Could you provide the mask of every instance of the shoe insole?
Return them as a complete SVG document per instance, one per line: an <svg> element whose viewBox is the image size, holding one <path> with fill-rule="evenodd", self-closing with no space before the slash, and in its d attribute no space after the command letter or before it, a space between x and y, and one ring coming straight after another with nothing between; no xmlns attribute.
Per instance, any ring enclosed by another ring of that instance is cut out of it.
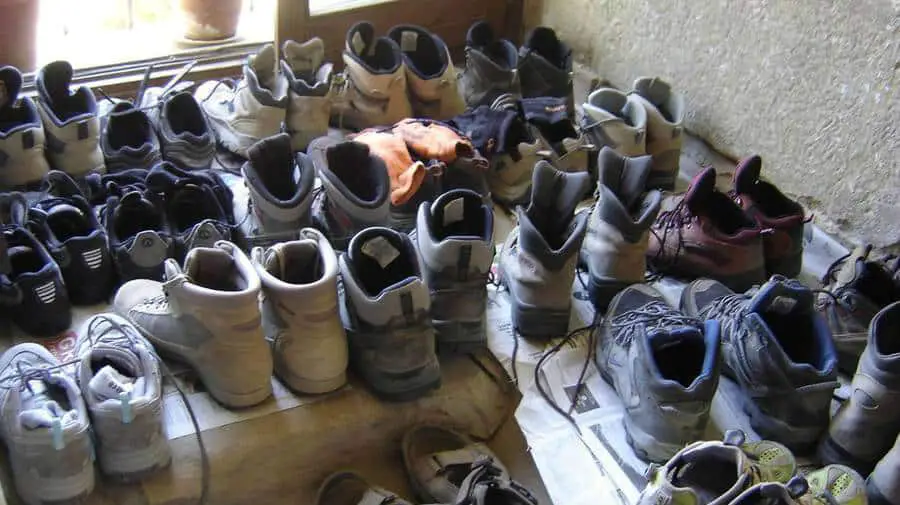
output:
<svg viewBox="0 0 900 505"><path fill-rule="evenodd" d="M703 341L699 339L683 339L675 343L665 344L653 350L653 358L662 376L666 379L676 381L687 389L702 372L706 353L706 347Z"/></svg>
<svg viewBox="0 0 900 505"><path fill-rule="evenodd" d="M207 133L206 124L203 117L203 113L194 99L187 93L181 93L172 98L166 105L167 117L171 127L175 134L189 133L195 136L201 136Z"/></svg>
<svg viewBox="0 0 900 505"><path fill-rule="evenodd" d="M817 369L821 370L825 363L825 350L820 339L817 335L813 319L814 315L802 309L796 308L785 314L766 309L761 315L789 359L795 363L809 364Z"/></svg>
<svg viewBox="0 0 900 505"><path fill-rule="evenodd" d="M117 237L122 240L132 237L143 231L149 230L158 231L162 229L161 217L152 206L148 202L145 206L137 206L123 209L120 215L115 219L114 228Z"/></svg>
<svg viewBox="0 0 900 505"><path fill-rule="evenodd" d="M211 201L212 196L197 188L184 187L173 196L169 208L169 216L178 233L188 231L195 225L207 219L211 219L224 222L224 217L217 211L215 202Z"/></svg>
<svg viewBox="0 0 900 505"><path fill-rule="evenodd" d="M113 115L109 118L109 141L112 148L118 150L127 147L138 149L150 141L150 135L152 134L149 123L145 115L139 111L133 111L124 113Z"/></svg>
<svg viewBox="0 0 900 505"><path fill-rule="evenodd" d="M13 278L25 273L35 273L41 270L45 264L40 254L34 249L28 246L21 245L8 248L8 253L12 269L11 277Z"/></svg>
<svg viewBox="0 0 900 505"><path fill-rule="evenodd" d="M715 227L724 233L730 235L734 235L745 229L752 229L756 227L756 224L748 218L741 208L736 205L729 197L722 193L716 191L710 193L706 204L708 209L707 216L713 223Z"/></svg>
<svg viewBox="0 0 900 505"><path fill-rule="evenodd" d="M92 232L91 227L86 217L80 210L73 206L66 205L58 207L48 214L48 224L54 235L62 242L77 237L82 237L86 236Z"/></svg>
<svg viewBox="0 0 900 505"><path fill-rule="evenodd" d="M701 503L708 503L723 495L735 485L738 468L734 462L723 458L698 458L697 460L686 464L677 470L672 478L672 484L677 487L685 487L692 488L701 498Z"/></svg>

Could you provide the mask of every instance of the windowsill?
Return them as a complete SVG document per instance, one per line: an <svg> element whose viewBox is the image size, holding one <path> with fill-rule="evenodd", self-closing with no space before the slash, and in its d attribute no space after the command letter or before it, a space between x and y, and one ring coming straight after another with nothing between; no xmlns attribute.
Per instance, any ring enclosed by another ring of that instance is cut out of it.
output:
<svg viewBox="0 0 900 505"><path fill-rule="evenodd" d="M391 2L396 0L309 0L309 11L311 16L317 16L330 14L354 9L362 7L366 7Z"/></svg>

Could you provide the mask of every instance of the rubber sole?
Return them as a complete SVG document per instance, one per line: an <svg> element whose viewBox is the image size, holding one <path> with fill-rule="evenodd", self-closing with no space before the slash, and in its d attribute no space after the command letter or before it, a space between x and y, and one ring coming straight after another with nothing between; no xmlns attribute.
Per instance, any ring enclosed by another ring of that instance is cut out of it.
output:
<svg viewBox="0 0 900 505"><path fill-rule="evenodd" d="M167 439L163 438L157 440L153 446L137 451L133 451L127 455L104 454L101 448L97 454L101 470L105 477L123 483L132 483L137 482L171 465L171 455Z"/></svg>
<svg viewBox="0 0 900 505"><path fill-rule="evenodd" d="M332 392L340 388L346 384L347 380L346 372L341 373L333 377L322 379L313 379L299 376L290 372L286 367L276 364L274 367L274 374L287 388L296 393L305 394L323 394Z"/></svg>
<svg viewBox="0 0 900 505"><path fill-rule="evenodd" d="M609 304L616 294L633 284L629 282L598 280L589 275L588 286L588 293L591 301L596 309L605 312Z"/></svg>
<svg viewBox="0 0 900 505"><path fill-rule="evenodd" d="M826 436L819 445L817 455L823 464L839 464L847 466L854 469L862 475L868 475L874 468L877 462L865 461L853 455L842 447L830 436Z"/></svg>
<svg viewBox="0 0 900 505"><path fill-rule="evenodd" d="M790 278L795 278L802 272L802 249L800 252L790 255L775 259L766 258L765 263L767 273L769 276L778 274Z"/></svg>

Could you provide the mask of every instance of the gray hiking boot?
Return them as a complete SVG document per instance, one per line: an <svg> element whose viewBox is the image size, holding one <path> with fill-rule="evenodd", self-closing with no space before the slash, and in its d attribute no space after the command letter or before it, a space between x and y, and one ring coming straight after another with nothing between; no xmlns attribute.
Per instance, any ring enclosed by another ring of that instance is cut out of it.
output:
<svg viewBox="0 0 900 505"><path fill-rule="evenodd" d="M261 306L264 331L273 353L275 374L292 390L308 394L329 393L345 384L348 356L346 336L339 317L337 287L338 267L337 256L325 237L317 230L306 228L300 231L301 240L279 243L266 250L258 247L252 250L252 260L262 282Z"/></svg>
<svg viewBox="0 0 900 505"><path fill-rule="evenodd" d="M701 318L719 320L722 326L723 373L738 384L743 392L742 399L752 427L760 436L780 442L797 452L811 449L828 426L832 394L837 385L837 360L830 332L824 320L814 310L814 293L798 281L774 275L769 281L744 293L735 293L721 283L708 279L699 279L688 285L682 294L681 307L685 313Z"/></svg>
<svg viewBox="0 0 900 505"><path fill-rule="evenodd" d="M869 504L874 505L900 505L900 435L897 440L892 449L882 458L868 478L866 484L866 490Z"/></svg>
<svg viewBox="0 0 900 505"><path fill-rule="evenodd" d="M243 164L241 170L249 195L246 208L238 209L237 221L249 246L265 246L296 239L300 230L311 223L311 212L315 171L311 158L302 153L293 153L291 136L283 133L260 141L248 148L248 161Z"/></svg>
<svg viewBox="0 0 900 505"><path fill-rule="evenodd" d="M668 83L656 77L643 77L635 80L630 98L636 98L643 106L647 115L646 152L653 157L653 169L647 183L647 187L673 191L679 172L679 163L683 139L683 122L685 114L684 98L673 91Z"/></svg>
<svg viewBox="0 0 900 505"><path fill-rule="evenodd" d="M541 161L534 167L531 201L527 208L517 207L518 225L509 235L500 254L499 264L500 282L509 289L512 325L523 335L549 338L562 336L567 332L570 315L572 286L578 254L585 236L587 217L585 213L574 214L575 209L588 190L590 181L588 173L567 173L559 171L546 162Z"/></svg>
<svg viewBox="0 0 900 505"><path fill-rule="evenodd" d="M459 80L460 90L467 107L472 108L482 105L490 105L503 94L521 95L518 71L518 55L516 47L509 40L496 38L491 26L486 21L478 21L470 27L467 33L466 44L466 66Z"/></svg>
<svg viewBox="0 0 900 505"><path fill-rule="evenodd" d="M230 151L246 158L248 148L259 140L272 136L280 132L287 114L288 102L288 80L277 70L274 47L268 43L260 49L258 53L250 56L243 68L243 77L236 85L229 81L207 81L200 85L195 92L195 97L204 109L219 142Z"/></svg>
<svg viewBox="0 0 900 505"><path fill-rule="evenodd" d="M173 258L165 261L165 282L138 280L128 282L119 289L114 301L115 310L130 320L153 344L160 353L185 362L194 369L213 398L228 408L248 407L262 402L271 396L272 357L263 335L259 305L260 279L247 256L234 244L220 240L211 248L195 248L188 252L182 269Z"/></svg>
<svg viewBox="0 0 900 505"><path fill-rule="evenodd" d="M651 157L645 156L632 158L620 156L608 147L603 147L597 161L599 178L597 187L598 199L591 211L584 243L580 255L580 261L587 268L589 275L588 291L594 306L603 311L614 295L631 284L643 282L646 270L646 254L648 247L650 230L660 210L661 194L654 190L644 194L644 188L651 169Z"/></svg>
<svg viewBox="0 0 900 505"><path fill-rule="evenodd" d="M123 317L111 313L93 315L80 326L75 350L80 361L75 367L75 374L91 417L96 443L96 451L101 469L105 475L128 481L136 480L169 465L170 451L167 438L163 431L163 395L159 361L150 343Z"/></svg>
<svg viewBox="0 0 900 505"><path fill-rule="evenodd" d="M444 194L434 201L421 204L418 211L417 228L410 235L421 258L423 274L431 293L432 320L437 334L439 349L464 352L484 347L486 343L485 326L485 314L487 298L486 285L494 254L493 235L493 210L478 193L468 190L454 190Z"/></svg>
<svg viewBox="0 0 900 505"><path fill-rule="evenodd" d="M518 67L521 83L523 97L554 97L566 99L566 104L570 117L574 117L572 70L572 53L571 48L559 39L555 31L551 28L540 26L533 29L528 35L525 42L519 51Z"/></svg>
<svg viewBox="0 0 900 505"><path fill-rule="evenodd" d="M647 154L646 145L647 111L637 96L629 95L612 88L601 88L591 92L583 106L583 114L581 122L581 129L597 148L608 146L623 156L641 156Z"/></svg>
<svg viewBox="0 0 900 505"><path fill-rule="evenodd" d="M817 308L826 319L832 331L838 354L840 369L848 374L856 371L858 362L867 345L869 325L874 316L887 305L900 300L900 262L893 262L884 258L878 259L871 257L872 246L858 248L834 262L823 277L822 282L826 291L819 295Z"/></svg>
<svg viewBox="0 0 900 505"><path fill-rule="evenodd" d="M685 315L667 304L663 295L647 284L635 284L620 292L610 303L598 339L598 348L595 357L598 368L606 381L614 387L625 406L624 423L628 442L642 459L654 462L664 462L676 454L682 447L700 438L704 432L709 419L711 402L718 385L719 369L719 324L715 321L705 322Z"/></svg>
<svg viewBox="0 0 900 505"><path fill-rule="evenodd" d="M352 141L340 141L326 137L312 141L308 151L322 184L313 200L313 217L315 224L329 239L336 250L345 251L352 236L367 227L387 225L390 221L390 183L386 166L380 157L373 155L365 144Z"/></svg>
<svg viewBox="0 0 900 505"><path fill-rule="evenodd" d="M385 228L373 227L362 231L352 239L346 253L339 258L343 287L341 306L341 316L348 335L351 367L365 381L376 395L388 400L402 401L415 399L438 387L441 381L440 369L435 350L435 335L431 320L429 292L421 273L419 260L414 246L407 235Z"/></svg>
<svg viewBox="0 0 900 505"><path fill-rule="evenodd" d="M878 461L890 448L900 428L900 302L896 302L879 312L871 322L868 335L868 344L861 358L851 386L852 390L850 397L842 406L831 422L828 434L820 446L819 455L823 462L845 464L864 474L869 473Z"/></svg>
<svg viewBox="0 0 900 505"><path fill-rule="evenodd" d="M94 487L95 477L89 417L77 383L62 370L60 362L42 345L31 343L23 343L9 348L0 359L0 437L6 446L16 490L22 501L29 505L74 501L90 494Z"/></svg>
<svg viewBox="0 0 900 505"><path fill-rule="evenodd" d="M332 100L331 88L332 84L333 63L325 61L325 48L322 39L315 37L302 44L291 40L286 40L282 46L282 57L281 68L289 83L289 101L284 127L291 137L291 144L294 151L305 151L312 140L327 134L331 112Z"/></svg>
<svg viewBox="0 0 900 505"><path fill-rule="evenodd" d="M648 474L648 482L637 501L637 505L654 505L665 503L676 505L723 505L732 503L743 493L763 482L783 484L791 481L796 471L796 462L789 450L777 443L765 441L747 443L743 432L736 430L725 432L724 441L699 441L686 446L662 466L651 465ZM806 492L805 485L798 494Z"/></svg>

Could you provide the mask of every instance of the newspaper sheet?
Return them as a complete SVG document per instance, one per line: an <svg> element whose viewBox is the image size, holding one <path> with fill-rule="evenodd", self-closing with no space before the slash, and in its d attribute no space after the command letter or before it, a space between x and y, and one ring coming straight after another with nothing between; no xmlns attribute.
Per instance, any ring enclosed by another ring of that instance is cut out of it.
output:
<svg viewBox="0 0 900 505"><path fill-rule="evenodd" d="M593 361L588 362L588 332L584 331L563 346L537 370L539 358L561 341L530 341L516 334L510 322L508 296L504 289L491 286L487 313L489 347L515 381L523 396L516 415L553 503L571 505L592 505L603 503L634 504L646 483L645 476L648 464L638 458L628 444L623 426L624 408L614 389L602 379ZM711 421L706 431L706 440L721 439L722 433L730 429L741 429L752 439L758 438L741 406L741 395L738 385L722 377L712 405ZM807 259L803 277L808 280L820 277L830 262L847 251L812 226L806 237ZM573 301L570 330L585 327L595 320L595 312L586 292L587 275L583 273L573 284ZM654 284L673 306L677 306L684 283L665 278ZM551 407L550 401L570 415L575 425ZM574 398L582 371L586 369L578 397ZM539 392L536 381L540 381L548 399ZM802 468L809 462L801 459L797 462Z"/></svg>

